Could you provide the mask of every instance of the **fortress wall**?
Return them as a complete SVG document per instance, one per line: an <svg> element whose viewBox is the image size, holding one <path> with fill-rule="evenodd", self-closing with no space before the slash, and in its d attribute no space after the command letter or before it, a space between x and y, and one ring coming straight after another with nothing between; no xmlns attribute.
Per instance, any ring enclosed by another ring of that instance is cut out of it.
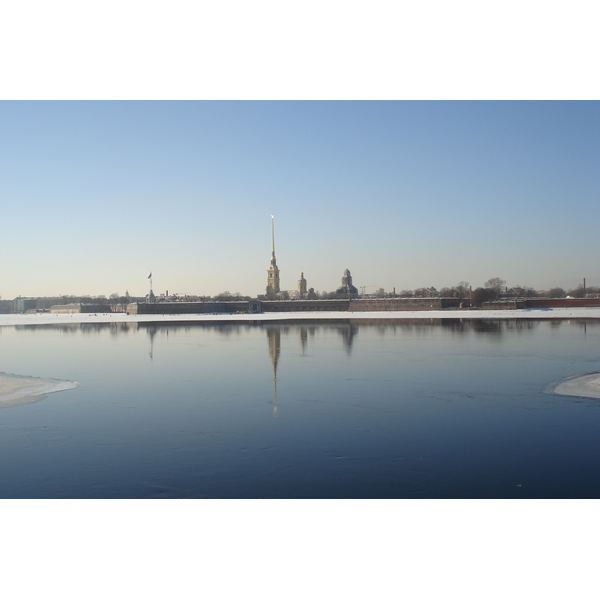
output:
<svg viewBox="0 0 600 600"><path fill-rule="evenodd" d="M460 299L420 298L390 298L388 299L343 299L321 300L284 300L260 301L256 300L231 302L182 302L160 303L134 303L127 306L127 314L167 314L248 313L304 312L313 311L354 312L377 311L414 311L437 310L445 308L458 308L460 304Z"/></svg>
<svg viewBox="0 0 600 600"><path fill-rule="evenodd" d="M201 314L248 312L248 301L241 301L239 302L175 302L153 303L132 303L127 306L127 314Z"/></svg>
<svg viewBox="0 0 600 600"><path fill-rule="evenodd" d="M502 301L486 302L482 303L481 308L483 310L514 310L518 308L523 308L520 306L518 306L517 300L500 300Z"/></svg>
<svg viewBox="0 0 600 600"><path fill-rule="evenodd" d="M443 303L443 299L437 298L390 298L388 299L361 299L351 300L349 310L354 312L365 311L408 311L431 310L436 310L444 308Z"/></svg>
<svg viewBox="0 0 600 600"><path fill-rule="evenodd" d="M518 300L518 308L551 308L574 307L596 307L600 306L600 298L528 298Z"/></svg>
<svg viewBox="0 0 600 600"><path fill-rule="evenodd" d="M504 309L511 310L515 309L556 308L594 307L600 306L600 298L521 298L519 299L506 299L482 304L481 308L484 310L499 310Z"/></svg>
<svg viewBox="0 0 600 600"><path fill-rule="evenodd" d="M345 299L336 299L334 300L300 300L278 301L261 301L261 306L262 312L292 312L315 311L348 311L351 300Z"/></svg>
<svg viewBox="0 0 600 600"><path fill-rule="evenodd" d="M50 313L56 314L79 313L96 313L119 312L124 312L122 304L93 304L71 303L72 304L60 305L52 305L49 310Z"/></svg>

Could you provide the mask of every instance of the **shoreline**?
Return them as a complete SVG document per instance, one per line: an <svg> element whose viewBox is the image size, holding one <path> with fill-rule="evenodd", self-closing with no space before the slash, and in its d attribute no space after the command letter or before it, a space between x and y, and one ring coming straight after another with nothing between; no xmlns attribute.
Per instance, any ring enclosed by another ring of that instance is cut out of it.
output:
<svg viewBox="0 0 600 600"><path fill-rule="evenodd" d="M248 314L156 314L130 315L123 313L79 313L55 314L47 313L25 314L8 314L0 315L0 327L57 324L107 323L164 322L181 322L238 321L242 322L253 321L307 320L338 319L342 320L355 319L460 319L464 320L545 319L600 319L600 307L583 308L558 308L503 310L453 310L352 312L348 311L283 312Z"/></svg>

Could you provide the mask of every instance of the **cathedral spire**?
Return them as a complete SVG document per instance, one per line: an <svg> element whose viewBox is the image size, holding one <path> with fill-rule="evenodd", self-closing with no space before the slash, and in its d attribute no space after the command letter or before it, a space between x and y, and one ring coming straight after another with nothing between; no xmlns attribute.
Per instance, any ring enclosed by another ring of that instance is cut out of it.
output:
<svg viewBox="0 0 600 600"><path fill-rule="evenodd" d="M280 290L280 285L279 270L276 263L274 237L274 216L271 214L272 224L272 249L270 265L268 272L268 276L266 292L266 296L277 294Z"/></svg>
<svg viewBox="0 0 600 600"><path fill-rule="evenodd" d="M274 234L274 215L271 215L272 223L272 259L275 259L275 253Z"/></svg>

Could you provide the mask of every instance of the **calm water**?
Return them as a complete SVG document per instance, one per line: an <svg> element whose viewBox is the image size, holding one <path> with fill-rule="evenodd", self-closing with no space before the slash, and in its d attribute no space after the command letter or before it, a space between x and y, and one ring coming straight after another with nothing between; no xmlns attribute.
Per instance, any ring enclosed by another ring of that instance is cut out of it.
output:
<svg viewBox="0 0 600 600"><path fill-rule="evenodd" d="M136 498L159 497L274 498L481 498L600 497L600 400L553 396L542 393L548 383L570 376L600 370L600 324L596 321L404 321L368 322L355 321L322 323L118 324L0 328L0 372L79 381L78 389L51 394L37 403L0 410L0 497Z"/></svg>

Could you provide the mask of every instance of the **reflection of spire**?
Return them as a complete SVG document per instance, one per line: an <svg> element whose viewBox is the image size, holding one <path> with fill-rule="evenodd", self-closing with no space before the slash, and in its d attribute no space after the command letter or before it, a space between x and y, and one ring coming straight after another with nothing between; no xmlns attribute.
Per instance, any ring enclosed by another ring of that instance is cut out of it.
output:
<svg viewBox="0 0 600 600"><path fill-rule="evenodd" d="M268 347L273 369L273 386L274 390L273 395L273 404L274 406L273 413L276 417L277 409L277 367L280 353L281 339L280 327L267 328Z"/></svg>
<svg viewBox="0 0 600 600"><path fill-rule="evenodd" d="M305 353L307 343L308 333L308 328L302 325L299 329L299 337L302 355L306 354Z"/></svg>
<svg viewBox="0 0 600 600"><path fill-rule="evenodd" d="M148 329L148 333L150 337L150 351L149 355L151 359L152 362L153 360L153 346L154 336L155 336L157 332L157 328L155 327L151 327Z"/></svg>
<svg viewBox="0 0 600 600"><path fill-rule="evenodd" d="M358 330L357 326L351 325L346 326L342 326L340 330L342 337L344 347L348 355L350 355L352 349L353 339Z"/></svg>

